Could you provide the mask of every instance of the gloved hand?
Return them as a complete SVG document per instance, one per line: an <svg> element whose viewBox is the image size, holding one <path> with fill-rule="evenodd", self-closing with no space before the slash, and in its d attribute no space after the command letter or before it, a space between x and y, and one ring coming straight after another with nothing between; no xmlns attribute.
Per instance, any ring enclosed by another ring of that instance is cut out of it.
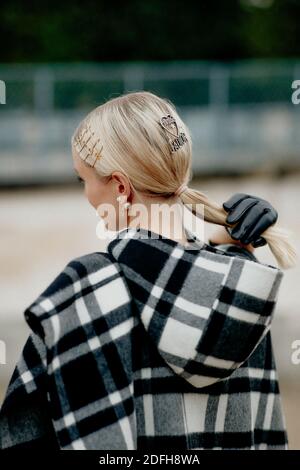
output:
<svg viewBox="0 0 300 470"><path fill-rule="evenodd" d="M223 203L224 210L229 213L225 221L230 224L236 224L233 228L226 226L225 227L231 238L239 241L244 244L250 244L254 247L264 246L267 242L264 238L260 236L265 230L277 221L278 217L278 213L268 201L258 197L243 193L236 193Z"/></svg>

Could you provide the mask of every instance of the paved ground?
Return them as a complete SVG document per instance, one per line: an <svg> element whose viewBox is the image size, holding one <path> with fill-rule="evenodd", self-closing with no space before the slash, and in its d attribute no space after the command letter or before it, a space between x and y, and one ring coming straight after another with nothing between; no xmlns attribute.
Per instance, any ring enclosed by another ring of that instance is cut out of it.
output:
<svg viewBox="0 0 300 470"><path fill-rule="evenodd" d="M21 350L28 331L23 319L23 311L45 288L71 258L93 251L102 251L104 247L96 236L96 219L95 212L84 198L82 187L65 189L61 188L20 191L1 191L0 196L1 237L0 250L1 263L0 276L0 294L1 298L0 317L0 340L6 341L7 353L7 365L0 365L0 403L16 360ZM292 342L300 337L300 305L298 294L300 283L300 264L295 268L286 271L272 328L272 332L284 407L286 415L291 448L300 449L300 365L293 365L291 361ZM233 192L245 192L256 194L270 200L278 210L279 214L278 224L288 227L295 233L294 241L300 256L300 177L296 175L277 180L260 177L241 179L196 180L190 185L198 188L219 203L229 198ZM268 248L263 247L256 250L256 254L262 262L276 263ZM213 226L206 224L205 238L214 230Z"/></svg>

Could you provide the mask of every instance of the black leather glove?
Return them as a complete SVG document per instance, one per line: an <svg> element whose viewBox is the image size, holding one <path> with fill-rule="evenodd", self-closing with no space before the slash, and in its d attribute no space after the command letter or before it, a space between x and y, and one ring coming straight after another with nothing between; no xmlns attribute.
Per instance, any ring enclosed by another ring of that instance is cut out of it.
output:
<svg viewBox="0 0 300 470"><path fill-rule="evenodd" d="M236 193L223 203L224 210L229 213L225 221L230 224L236 224L233 228L225 226L226 230L232 238L241 242L244 244L250 244L254 247L264 246L267 242L264 238L260 236L265 230L276 222L278 218L278 213L271 204L267 201L258 197L243 193Z"/></svg>

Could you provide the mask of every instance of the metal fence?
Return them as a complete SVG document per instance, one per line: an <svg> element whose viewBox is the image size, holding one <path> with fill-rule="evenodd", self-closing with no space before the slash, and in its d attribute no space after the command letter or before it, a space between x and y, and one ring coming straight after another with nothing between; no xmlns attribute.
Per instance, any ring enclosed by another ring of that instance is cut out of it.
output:
<svg viewBox="0 0 300 470"><path fill-rule="evenodd" d="M35 64L0 65L0 79L6 84L6 105L0 105L0 182L11 181L47 180L67 177L70 173L70 137L77 123L87 112L108 99L128 91L147 90L168 98L176 105L192 131L194 143L194 170L198 172L209 172L234 170L244 172L258 165L275 166L281 165L300 166L299 151L299 142L300 107L292 103L292 82L300 79L300 60L283 60L279 61L246 61L227 64L223 63L197 61L162 63L117 63Z"/></svg>
<svg viewBox="0 0 300 470"><path fill-rule="evenodd" d="M56 109L75 109L93 106L115 95L132 90L147 89L168 97L180 106L204 106L290 102L291 98L291 85L293 81L300 78L300 61L246 61L228 64L222 63L193 61L165 63L102 63L34 65L26 64L10 65L0 64L0 78L6 82L7 90L7 109L23 109L41 111L52 111Z"/></svg>

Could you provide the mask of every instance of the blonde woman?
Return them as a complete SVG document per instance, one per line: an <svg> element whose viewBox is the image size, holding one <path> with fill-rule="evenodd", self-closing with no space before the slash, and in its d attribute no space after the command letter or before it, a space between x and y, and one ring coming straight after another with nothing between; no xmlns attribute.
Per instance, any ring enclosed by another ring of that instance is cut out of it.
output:
<svg viewBox="0 0 300 470"><path fill-rule="evenodd" d="M93 110L80 124L72 137L73 167L84 184L85 195L100 216L101 232L113 233L108 242L106 252L95 252L71 260L44 291L24 312L31 332L9 385L0 415L1 448L118 449L158 450L213 449L288 449L288 443L270 331L284 269L294 264L294 252L283 230L276 226L278 213L268 202L247 194L236 194L220 206L198 190L190 188L192 149L191 135L171 101L142 90L115 97ZM201 220L223 226L208 244L196 237L183 223L183 205ZM268 243L280 267L260 263L254 254L254 247ZM162 207L168 208L163 214L163 229L159 222Z"/></svg>

